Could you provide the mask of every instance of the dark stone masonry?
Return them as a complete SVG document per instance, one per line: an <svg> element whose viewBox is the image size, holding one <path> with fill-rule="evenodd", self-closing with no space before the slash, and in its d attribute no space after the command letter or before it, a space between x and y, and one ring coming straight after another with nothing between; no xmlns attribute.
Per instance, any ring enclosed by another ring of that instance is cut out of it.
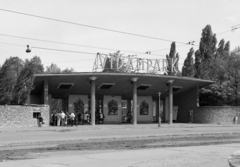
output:
<svg viewBox="0 0 240 167"><path fill-rule="evenodd" d="M49 106L45 105L28 106L2 105L0 107L0 128L11 128L18 127L16 128L27 127L37 127L37 119L35 118L38 113L41 113L42 116L46 126L50 125L49 124Z"/></svg>
<svg viewBox="0 0 240 167"><path fill-rule="evenodd" d="M196 123L216 124L234 124L235 122L235 117L238 116L238 120L237 123L240 124L240 118L239 120L240 114L240 107L230 106L203 106L205 107L200 107L196 108L193 112L193 122Z"/></svg>

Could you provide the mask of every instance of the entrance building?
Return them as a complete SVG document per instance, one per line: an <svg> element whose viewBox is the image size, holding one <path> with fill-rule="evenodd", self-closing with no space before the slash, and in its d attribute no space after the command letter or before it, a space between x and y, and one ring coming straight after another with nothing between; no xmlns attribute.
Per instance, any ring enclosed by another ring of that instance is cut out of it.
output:
<svg viewBox="0 0 240 167"><path fill-rule="evenodd" d="M124 122L129 122L128 118L131 117L130 121L134 126L138 123L148 123L159 120L159 114L162 118L162 120L171 124L175 121L180 122L189 122L189 110L195 110L198 106L198 89L213 83L213 81L184 77L150 74L122 73L111 73L89 72L87 73L61 74L34 74L34 88L31 93L28 103L33 104L45 104L50 106L49 114L51 114L55 108L55 99L63 99L65 105L62 109L69 112L88 112L91 116L91 124L95 126L96 113L102 112L105 117L104 122L107 123L118 124Z"/></svg>

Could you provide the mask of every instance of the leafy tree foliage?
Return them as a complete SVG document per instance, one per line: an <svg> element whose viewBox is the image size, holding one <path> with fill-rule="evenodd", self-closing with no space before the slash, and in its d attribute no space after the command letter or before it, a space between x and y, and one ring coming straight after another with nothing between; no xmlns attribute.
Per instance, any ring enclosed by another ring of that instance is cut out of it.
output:
<svg viewBox="0 0 240 167"><path fill-rule="evenodd" d="M11 57L5 61L0 70L0 104L11 104L11 102L13 99L13 91L14 87L16 84L17 79L24 65L24 63L20 58L16 57Z"/></svg>
<svg viewBox="0 0 240 167"><path fill-rule="evenodd" d="M239 99L240 89L239 91L240 85L239 87L240 81L240 55L236 52L232 52L229 58L228 63L228 77L230 84L231 88L233 89L232 94L235 100L234 101L234 105L239 105Z"/></svg>
<svg viewBox="0 0 240 167"><path fill-rule="evenodd" d="M125 64L121 58L121 56L120 51L116 51L118 52L111 54L113 53L110 53L108 58L107 58L104 68L105 69L101 72L126 72L127 68L126 70L126 66Z"/></svg>
<svg viewBox="0 0 240 167"><path fill-rule="evenodd" d="M176 46L175 42L172 42L169 55L166 55L167 67L167 75L177 75L179 72L178 63L179 59L179 55L180 54L176 53ZM176 62L175 64L173 63Z"/></svg>
<svg viewBox="0 0 240 167"><path fill-rule="evenodd" d="M75 72L76 71L72 68L67 68L63 70L62 69L61 73L70 74Z"/></svg>
<svg viewBox="0 0 240 167"><path fill-rule="evenodd" d="M61 73L61 69L56 65L57 64L51 63L51 65L46 67L46 69L45 73Z"/></svg>
<svg viewBox="0 0 240 167"><path fill-rule="evenodd" d="M191 77L193 77L195 74L195 70L193 58L194 50L195 49L191 48L186 59L185 59L183 68L182 69L182 76Z"/></svg>
<svg viewBox="0 0 240 167"><path fill-rule="evenodd" d="M46 69L45 73L50 73L54 74L63 73L68 74L73 73L76 71L72 68L67 68L63 70L60 69L62 68L59 68L56 64L52 63L51 64L51 65L46 67Z"/></svg>
<svg viewBox="0 0 240 167"><path fill-rule="evenodd" d="M44 69L42 63L41 65L41 61L40 57L34 56L33 58L29 60L27 59L25 62L25 64L20 73L17 79L16 84L14 87L13 92L13 99L12 103L15 104L24 104L26 101L28 97L28 96L33 88L33 75L37 73L43 73Z"/></svg>
<svg viewBox="0 0 240 167"><path fill-rule="evenodd" d="M226 42L222 39L217 43L216 35L213 33L210 25L207 25L202 31L202 36L200 42L199 49L194 53L194 51L190 50L186 59L182 70L183 76L192 76L192 67L191 69L192 64L196 68L193 71L194 77L202 79L206 79L215 81L213 84L204 88L200 89L200 105L214 106L231 105L240 105L240 96L239 98L240 90L240 46L231 52L230 51L230 41ZM189 63L193 54L195 54L195 63Z"/></svg>
<svg viewBox="0 0 240 167"><path fill-rule="evenodd" d="M217 51L216 47L217 41L215 33L214 35L213 33L210 25L207 25L202 31L202 36L200 42L199 51L196 55L195 53L196 59L196 69L197 73L196 73L195 77L203 79L211 79L208 74L209 72L209 68L211 67L215 57L216 49Z"/></svg>

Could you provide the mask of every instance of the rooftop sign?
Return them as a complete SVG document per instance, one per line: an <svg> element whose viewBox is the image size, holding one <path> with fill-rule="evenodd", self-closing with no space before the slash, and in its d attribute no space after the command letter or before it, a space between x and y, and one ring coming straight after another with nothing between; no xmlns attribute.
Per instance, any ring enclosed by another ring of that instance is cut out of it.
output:
<svg viewBox="0 0 240 167"><path fill-rule="evenodd" d="M158 59L149 59L139 58L136 56L123 56L119 54L111 54L109 55L105 54L97 53L94 64L93 68L93 72L111 71L115 71L129 73L141 73L162 74L170 72L174 74L178 72L178 71L177 67L179 58Z"/></svg>

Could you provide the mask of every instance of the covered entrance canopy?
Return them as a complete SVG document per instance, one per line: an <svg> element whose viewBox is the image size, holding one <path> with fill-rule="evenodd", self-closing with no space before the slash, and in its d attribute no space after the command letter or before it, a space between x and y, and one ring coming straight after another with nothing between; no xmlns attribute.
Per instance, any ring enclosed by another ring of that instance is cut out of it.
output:
<svg viewBox="0 0 240 167"><path fill-rule="evenodd" d="M161 92L161 99L166 99L164 98L169 97L169 112L171 113L173 102L172 100L174 95L183 94L194 88L201 88L213 83L212 81L206 80L202 80L193 78L172 76L162 75L146 74L126 73L108 73L90 72L85 73L63 74L34 74L34 88L31 93L32 96L36 95L38 96L43 94L44 98L44 104L48 104L48 100L47 97L49 94L53 97L60 97L65 98L69 95L89 95L91 98L91 102L92 108L95 108L95 97L101 97L105 95L116 95L121 96L124 98L129 98L133 99L133 112L136 107L136 97L134 101L134 96L151 96L154 98L158 98L158 93ZM95 112L94 109L90 112Z"/></svg>

